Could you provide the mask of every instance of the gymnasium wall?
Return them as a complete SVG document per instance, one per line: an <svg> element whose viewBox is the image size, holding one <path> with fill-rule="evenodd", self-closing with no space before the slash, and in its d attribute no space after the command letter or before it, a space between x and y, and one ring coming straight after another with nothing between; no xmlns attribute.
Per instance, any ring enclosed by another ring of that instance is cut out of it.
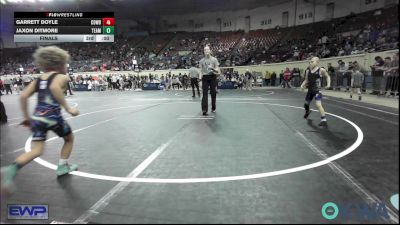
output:
<svg viewBox="0 0 400 225"><path fill-rule="evenodd" d="M368 71L371 71L369 66L374 64L375 62L374 58L379 55L383 58L388 56L391 57L399 50L390 50L390 51L371 53L362 54L349 56L345 56L329 58L321 59L320 62L320 67L324 67L327 68L327 64L331 62L334 67L337 67L337 62L340 58L343 62L356 61L361 65ZM221 67L224 68L232 68L240 74L245 73L246 69L255 72L261 72L265 75L265 71L275 72L279 74L281 70L285 70L287 66L291 69L298 67L303 71L308 65L308 61L297 61L295 62L287 62L270 64L260 65L247 66L229 67ZM146 76L150 74L161 76L171 72L171 74L188 73L188 70L184 69L178 70L167 70L147 71L143 71L138 74L142 76ZM132 71L110 71L103 74L108 74L112 73L117 74L133 74L137 75L137 73ZM99 75L99 72L89 72L85 73L78 73L81 74L86 74Z"/></svg>
<svg viewBox="0 0 400 225"><path fill-rule="evenodd" d="M245 18L250 15L250 30L265 29L269 29L282 25L283 20L282 13L288 11L288 26L300 25L309 23L322 21L326 19L327 15L327 4L334 3L334 11L333 18L343 17L352 13L360 13L376 9L381 8L388 4L393 4L393 1L381 0L355 0L351 1L343 0L314 0L290 0L276 5L268 6L247 10L200 13L192 13L177 15L162 16L162 20L167 20L169 25L176 25L176 27L168 28L168 32L183 31L191 32L210 31L220 31L217 25L217 19L220 18L222 22L221 31L226 31L245 30ZM189 20L193 20L195 24L200 24L204 26L194 27L189 26ZM223 26L226 22L230 26ZM261 23L266 20L267 23ZM303 15L301 20L299 17ZM394 2L398 4L399 1ZM271 23L268 24L269 19ZM309 16L311 12L311 18Z"/></svg>

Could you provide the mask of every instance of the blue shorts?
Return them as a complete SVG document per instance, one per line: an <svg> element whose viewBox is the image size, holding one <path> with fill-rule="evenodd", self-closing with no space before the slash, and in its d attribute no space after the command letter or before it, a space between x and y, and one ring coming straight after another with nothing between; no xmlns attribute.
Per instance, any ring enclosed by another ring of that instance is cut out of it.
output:
<svg viewBox="0 0 400 225"><path fill-rule="evenodd" d="M305 97L306 102L310 102L313 100L314 96L316 101L321 101L322 99L322 93L319 92L319 90L310 90L307 92L306 99Z"/></svg>
<svg viewBox="0 0 400 225"><path fill-rule="evenodd" d="M34 117L31 121L32 141L45 141L47 136L47 131L51 130L56 133L59 137L63 137L67 136L72 133L71 127L69 125L62 117L55 118L43 117Z"/></svg>

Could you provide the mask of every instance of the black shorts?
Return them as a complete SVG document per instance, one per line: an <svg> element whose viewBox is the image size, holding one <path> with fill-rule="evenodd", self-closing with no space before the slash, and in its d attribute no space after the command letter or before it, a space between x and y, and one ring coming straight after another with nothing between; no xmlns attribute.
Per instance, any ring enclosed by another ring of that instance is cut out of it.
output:
<svg viewBox="0 0 400 225"><path fill-rule="evenodd" d="M31 120L32 140L35 141L45 141L47 136L47 133L50 129L60 137L64 137L67 136L72 133L72 131L68 123L61 117L54 119L56 118L51 118L41 117L43 118L39 118L33 119Z"/></svg>
<svg viewBox="0 0 400 225"><path fill-rule="evenodd" d="M311 102L314 98L314 96L316 101L321 101L322 99L322 92L321 94L319 90L308 90L305 100L307 101L305 102Z"/></svg>

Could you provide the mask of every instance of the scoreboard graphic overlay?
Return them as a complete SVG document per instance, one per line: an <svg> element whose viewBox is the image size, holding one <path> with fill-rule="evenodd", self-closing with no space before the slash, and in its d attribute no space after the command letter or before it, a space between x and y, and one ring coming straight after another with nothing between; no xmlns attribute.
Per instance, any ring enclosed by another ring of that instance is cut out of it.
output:
<svg viewBox="0 0 400 225"><path fill-rule="evenodd" d="M115 25L114 16L114 12L14 12L14 24L15 28L14 37L14 42L114 42L114 29Z"/></svg>

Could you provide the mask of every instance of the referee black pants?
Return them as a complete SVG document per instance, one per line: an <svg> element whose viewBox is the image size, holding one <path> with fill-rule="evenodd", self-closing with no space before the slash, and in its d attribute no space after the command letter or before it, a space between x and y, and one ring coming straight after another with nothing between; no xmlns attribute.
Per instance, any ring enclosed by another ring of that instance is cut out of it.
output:
<svg viewBox="0 0 400 225"><path fill-rule="evenodd" d="M208 91L209 89L211 93L212 105L212 110L216 110L216 92L217 80L215 75L204 75L202 78L202 89L203 93L202 102L202 111L204 112L208 112Z"/></svg>
<svg viewBox="0 0 400 225"><path fill-rule="evenodd" d="M12 93L11 84L5 84L6 94L7 94L7 96L10 91L12 95Z"/></svg>
<svg viewBox="0 0 400 225"><path fill-rule="evenodd" d="M200 97L199 85L198 78L191 78L191 84L193 95L194 98L195 96L195 88L196 86L197 90L199 97Z"/></svg>

